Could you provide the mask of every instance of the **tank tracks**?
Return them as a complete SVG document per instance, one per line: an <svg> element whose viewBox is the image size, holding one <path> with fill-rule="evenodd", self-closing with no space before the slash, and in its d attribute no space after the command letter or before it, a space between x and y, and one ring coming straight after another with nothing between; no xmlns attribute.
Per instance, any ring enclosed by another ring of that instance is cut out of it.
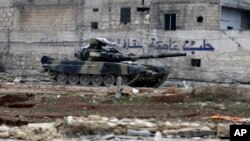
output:
<svg viewBox="0 0 250 141"><path fill-rule="evenodd" d="M106 86L108 87L116 84L116 80L117 76L111 75L99 75L93 74L89 75L85 74L78 75L80 74L68 74L60 72L48 72L50 79L51 79L56 83L60 85L68 85L66 84L72 85L91 86ZM122 85L125 85L137 87L157 87L163 83L165 81L166 81L168 74L154 75L138 74L139 75L131 76L121 76L122 80Z"/></svg>

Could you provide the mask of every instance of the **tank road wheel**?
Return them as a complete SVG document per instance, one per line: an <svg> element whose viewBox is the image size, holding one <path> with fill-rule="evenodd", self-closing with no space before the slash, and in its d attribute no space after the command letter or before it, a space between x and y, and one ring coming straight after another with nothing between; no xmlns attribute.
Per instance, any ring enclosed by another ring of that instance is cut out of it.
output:
<svg viewBox="0 0 250 141"><path fill-rule="evenodd" d="M115 82L115 77L112 75L105 75L103 78L103 83L104 85L109 87L110 86L114 84Z"/></svg>
<svg viewBox="0 0 250 141"><path fill-rule="evenodd" d="M68 77L68 83L72 85L77 85L79 82L79 76L76 74L69 74Z"/></svg>
<svg viewBox="0 0 250 141"><path fill-rule="evenodd" d="M91 80L91 79L90 75L81 75L80 78L80 84L84 86L86 86L90 84Z"/></svg>
<svg viewBox="0 0 250 141"><path fill-rule="evenodd" d="M58 73L57 77L56 78L58 84L65 85L67 82L67 78L68 80L67 75L68 74L62 73Z"/></svg>
<svg viewBox="0 0 250 141"><path fill-rule="evenodd" d="M92 85L95 86L100 86L102 83L102 76L100 75L92 75L91 80Z"/></svg>
<svg viewBox="0 0 250 141"><path fill-rule="evenodd" d="M130 80L128 76L121 76L122 80L122 85L129 85L127 84L131 81Z"/></svg>
<svg viewBox="0 0 250 141"><path fill-rule="evenodd" d="M57 74L56 72L49 72L48 74L49 78L54 79L56 78Z"/></svg>

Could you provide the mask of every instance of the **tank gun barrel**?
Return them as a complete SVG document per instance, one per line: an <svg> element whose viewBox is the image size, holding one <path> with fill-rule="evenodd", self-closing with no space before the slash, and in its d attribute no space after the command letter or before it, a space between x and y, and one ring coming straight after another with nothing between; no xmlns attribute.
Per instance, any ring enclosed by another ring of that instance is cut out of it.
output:
<svg viewBox="0 0 250 141"><path fill-rule="evenodd" d="M136 56L132 56L123 58L123 60L131 61L135 61L141 59L145 59L158 58L162 58L175 57L186 56L186 53L163 53L165 54L153 55L148 55Z"/></svg>

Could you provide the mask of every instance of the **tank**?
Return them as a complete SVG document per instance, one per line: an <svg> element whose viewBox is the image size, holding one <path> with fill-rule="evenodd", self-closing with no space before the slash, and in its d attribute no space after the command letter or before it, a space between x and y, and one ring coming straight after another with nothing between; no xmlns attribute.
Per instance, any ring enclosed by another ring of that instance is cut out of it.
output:
<svg viewBox="0 0 250 141"><path fill-rule="evenodd" d="M68 84L72 85L95 86L102 86L100 85L108 86L115 85L116 81L116 78L121 77L122 79L122 84L131 86L140 87L157 87L163 83L167 78L170 71L170 67L165 67L149 65L141 64L136 64L135 61L141 59L160 58L173 57L186 56L186 53L174 53L154 55L144 55L140 56L124 54L118 44L109 41L103 38L94 38L89 40L89 44L73 55L77 58L73 60L58 59L48 56L43 56L41 60L42 65L44 70L49 73L49 77L57 83L63 85Z"/></svg>

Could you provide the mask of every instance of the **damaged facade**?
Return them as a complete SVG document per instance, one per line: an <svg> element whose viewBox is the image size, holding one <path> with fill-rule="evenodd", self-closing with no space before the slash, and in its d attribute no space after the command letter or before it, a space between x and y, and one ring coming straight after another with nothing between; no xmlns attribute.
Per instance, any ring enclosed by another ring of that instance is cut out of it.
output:
<svg viewBox="0 0 250 141"><path fill-rule="evenodd" d="M144 54L153 54L171 52L184 52L189 55L184 58L179 58L154 60L147 60L143 63L172 66L173 70L169 78L172 78L213 82L234 82L249 83L250 77L248 76L250 63L249 62L249 33L250 23L249 19L250 11L250 3L246 0L157 0L51 0L1 0L0 5L0 59L6 70L19 70L20 72L28 70L39 70L41 66L40 59L43 55L48 55L61 58L73 58L74 52L84 45L84 40L98 36L105 37L120 44L128 53L132 52L139 55Z"/></svg>
<svg viewBox="0 0 250 141"><path fill-rule="evenodd" d="M249 1L245 0L238 1L234 0L222 0L221 14L220 25L220 29L225 30L223 29L233 30L231 29L242 30L249 30L250 28L250 18L249 20L250 12L250 5Z"/></svg>
<svg viewBox="0 0 250 141"><path fill-rule="evenodd" d="M152 9L151 26L153 29L172 30L195 30L199 29L212 30L217 30L219 26L218 19L219 19L220 7L220 1L216 0L192 0L194 1L186 0L167 0L169 1L161 0L153 0L152 3Z"/></svg>

